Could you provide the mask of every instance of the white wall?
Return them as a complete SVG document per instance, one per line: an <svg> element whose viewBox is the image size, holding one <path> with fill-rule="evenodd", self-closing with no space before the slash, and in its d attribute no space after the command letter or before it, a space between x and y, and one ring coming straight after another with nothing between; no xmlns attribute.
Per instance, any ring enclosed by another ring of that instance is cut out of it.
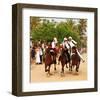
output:
<svg viewBox="0 0 100 100"><path fill-rule="evenodd" d="M11 46L12 33L11 29L12 27L11 20L12 22L11 9L11 5L17 3L30 3L41 4L58 5L74 6L93 7L97 7L98 9L98 18L100 17L100 0L0 0L0 48L1 46L0 51L0 100L20 100L25 99L23 100L34 99L34 100L37 99L45 100L50 99L55 99L59 100L64 99L70 100L75 99L79 100L82 99L93 99L98 100L100 96L100 93L99 95L100 90L100 86L99 87L99 92L94 93L83 93L71 94L55 95L42 96L38 96L32 97L34 96L28 97L21 97L19 98L11 95L11 64L12 60L11 59L11 55L12 51ZM100 32L100 28L98 29L98 33ZM100 35L98 34L99 39L100 37ZM100 25L99 23L98 27L100 27ZM100 67L99 69L99 74L100 72ZM100 84L100 80L99 79L99 84ZM100 42L100 38L99 40L98 42ZM99 50L97 51L100 51L100 47ZM98 68L100 64L100 63L99 63ZM100 23L100 19L97 20L99 20ZM98 55L100 55L99 52ZM100 74L98 75L99 77L100 75ZM99 59L100 61L100 56Z"/></svg>

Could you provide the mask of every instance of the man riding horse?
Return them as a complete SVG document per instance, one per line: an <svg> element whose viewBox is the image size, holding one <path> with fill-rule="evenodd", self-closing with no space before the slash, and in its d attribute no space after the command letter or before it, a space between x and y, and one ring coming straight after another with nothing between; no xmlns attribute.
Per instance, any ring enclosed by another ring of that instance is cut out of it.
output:
<svg viewBox="0 0 100 100"><path fill-rule="evenodd" d="M70 50L71 48L66 37L65 37L63 41L63 47L66 51L67 57L68 58L68 62L70 62Z"/></svg>
<svg viewBox="0 0 100 100"><path fill-rule="evenodd" d="M70 45L71 49L71 56L73 53L72 52L72 48L77 45L77 42L73 40L71 36L68 38L68 44ZM76 47L76 51L80 58L83 62L85 61L82 56L79 52L77 48Z"/></svg>
<svg viewBox="0 0 100 100"><path fill-rule="evenodd" d="M69 37L68 39L65 37L62 44L63 45L59 59L60 62L61 60L62 69L62 73L64 73L64 65L65 67L65 64L68 69L67 64L68 62L69 64L69 71L71 69L72 71L72 66L76 65L76 68L79 68L80 60L81 58L84 63L84 60L77 49L76 44L77 46L77 42L72 39L72 37ZM78 69L75 70L78 71Z"/></svg>
<svg viewBox="0 0 100 100"><path fill-rule="evenodd" d="M62 69L61 73L64 74L64 65L65 67L65 64L68 69L67 65L69 62L69 68L70 66L70 51L69 53L70 45L66 42L68 42L66 37L65 39L64 37L64 40L62 44L62 47L60 44L61 49L60 50L60 55L58 61L61 62L62 68Z"/></svg>
<svg viewBox="0 0 100 100"><path fill-rule="evenodd" d="M60 62L61 60L62 69L62 73L64 73L64 65L65 67L65 64L68 69L67 64L68 62L69 64L69 70L71 65L72 66L70 62L72 59L74 63L74 61L76 61L76 58L74 57L79 57L80 60L81 58L84 63L84 60L75 46L77 45L77 41L76 43L72 38L73 37L69 37L68 40L65 36L63 43L61 44L63 45L59 59ZM56 70L56 61L57 51L56 50L57 40L55 37L52 42L48 47L46 50L45 63L45 70L47 73L47 70L50 75L50 68L51 64L54 64L54 70ZM77 54L73 56L73 52L71 51L73 51L73 47L75 47L75 54ZM80 62L78 59L77 61Z"/></svg>
<svg viewBox="0 0 100 100"><path fill-rule="evenodd" d="M57 52L56 47L57 39L55 37L53 41L51 42L53 43L50 43L46 49L45 60L45 72L48 72L49 75L51 75L50 70L51 64L54 64L54 70L56 70L56 60ZM55 42L55 40L56 40L56 41Z"/></svg>
<svg viewBox="0 0 100 100"><path fill-rule="evenodd" d="M77 42L73 40L71 36L67 39L65 36L63 43L63 48L67 48L68 50L68 51L67 55L69 60L70 62L70 57L72 54L72 47L76 46L77 44ZM77 48L76 47L76 51L80 58L81 60L82 58L83 63L85 61L79 52Z"/></svg>

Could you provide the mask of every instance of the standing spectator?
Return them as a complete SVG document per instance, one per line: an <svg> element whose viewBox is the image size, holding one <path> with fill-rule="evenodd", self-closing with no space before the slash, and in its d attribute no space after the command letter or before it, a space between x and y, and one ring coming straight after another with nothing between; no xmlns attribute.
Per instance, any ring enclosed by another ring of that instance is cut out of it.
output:
<svg viewBox="0 0 100 100"><path fill-rule="evenodd" d="M35 57L35 47L33 45L31 52L31 56L33 60Z"/></svg>
<svg viewBox="0 0 100 100"><path fill-rule="evenodd" d="M40 64L42 64L43 52L41 47L39 47L40 59Z"/></svg>
<svg viewBox="0 0 100 100"><path fill-rule="evenodd" d="M39 46L37 46L36 51L36 64L40 64L40 55Z"/></svg>
<svg viewBox="0 0 100 100"><path fill-rule="evenodd" d="M30 38L30 48L34 47L33 46L32 43L33 45L32 39L32 35Z"/></svg>

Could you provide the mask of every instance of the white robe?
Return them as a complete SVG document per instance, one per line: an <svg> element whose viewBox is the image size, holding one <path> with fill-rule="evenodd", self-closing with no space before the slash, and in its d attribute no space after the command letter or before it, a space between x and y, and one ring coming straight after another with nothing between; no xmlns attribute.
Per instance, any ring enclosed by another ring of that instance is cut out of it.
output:
<svg viewBox="0 0 100 100"><path fill-rule="evenodd" d="M63 42L63 47L65 47L66 46L68 50L70 48L67 42Z"/></svg>
<svg viewBox="0 0 100 100"><path fill-rule="evenodd" d="M52 48L55 48L55 42L53 40L52 44Z"/></svg>
<svg viewBox="0 0 100 100"><path fill-rule="evenodd" d="M36 52L36 63L40 63L40 53L38 49Z"/></svg>

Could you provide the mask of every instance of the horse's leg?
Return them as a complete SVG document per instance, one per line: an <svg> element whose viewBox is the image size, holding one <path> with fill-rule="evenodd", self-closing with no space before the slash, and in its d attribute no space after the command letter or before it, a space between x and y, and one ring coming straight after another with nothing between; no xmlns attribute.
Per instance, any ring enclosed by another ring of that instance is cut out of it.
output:
<svg viewBox="0 0 100 100"><path fill-rule="evenodd" d="M62 70L61 68L62 72L61 70L61 76L64 76L64 65L62 65Z"/></svg>
<svg viewBox="0 0 100 100"><path fill-rule="evenodd" d="M64 73L64 69L62 65L62 69L61 73Z"/></svg>
<svg viewBox="0 0 100 100"><path fill-rule="evenodd" d="M72 66L70 62L69 63L69 72L71 70L71 66Z"/></svg>
<svg viewBox="0 0 100 100"><path fill-rule="evenodd" d="M76 72L80 71L79 70L79 62L76 66Z"/></svg>
<svg viewBox="0 0 100 100"><path fill-rule="evenodd" d="M69 71L72 71L72 62L69 62Z"/></svg>
<svg viewBox="0 0 100 100"><path fill-rule="evenodd" d="M48 73L49 75L53 75L50 73L50 68L51 66L49 64Z"/></svg>
<svg viewBox="0 0 100 100"><path fill-rule="evenodd" d="M47 66L45 63L45 72L47 72L48 71Z"/></svg>
<svg viewBox="0 0 100 100"><path fill-rule="evenodd" d="M68 68L67 63L66 64L66 68Z"/></svg>
<svg viewBox="0 0 100 100"><path fill-rule="evenodd" d="M54 64L54 69L56 72L56 64Z"/></svg>
<svg viewBox="0 0 100 100"><path fill-rule="evenodd" d="M62 69L61 73L65 74L64 73L64 64L62 64Z"/></svg>
<svg viewBox="0 0 100 100"><path fill-rule="evenodd" d="M70 69L71 67L71 71L73 71L73 66L71 65Z"/></svg>
<svg viewBox="0 0 100 100"><path fill-rule="evenodd" d="M70 64L71 66L70 62L67 62L66 64L66 68L70 68ZM68 63L68 67L67 65Z"/></svg>
<svg viewBox="0 0 100 100"><path fill-rule="evenodd" d="M61 58L61 54L58 59L58 65L60 65Z"/></svg>
<svg viewBox="0 0 100 100"><path fill-rule="evenodd" d="M72 71L72 67L74 66L70 65L69 70L70 71Z"/></svg>
<svg viewBox="0 0 100 100"><path fill-rule="evenodd" d="M53 56L53 57L54 69L56 72L56 56Z"/></svg>
<svg viewBox="0 0 100 100"><path fill-rule="evenodd" d="M68 52L68 59L67 63L69 64L69 69L70 67L70 62L71 58L70 60L70 54ZM68 67L67 66L67 68L68 68Z"/></svg>
<svg viewBox="0 0 100 100"><path fill-rule="evenodd" d="M76 72L78 72L78 65L76 65Z"/></svg>

